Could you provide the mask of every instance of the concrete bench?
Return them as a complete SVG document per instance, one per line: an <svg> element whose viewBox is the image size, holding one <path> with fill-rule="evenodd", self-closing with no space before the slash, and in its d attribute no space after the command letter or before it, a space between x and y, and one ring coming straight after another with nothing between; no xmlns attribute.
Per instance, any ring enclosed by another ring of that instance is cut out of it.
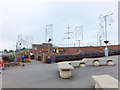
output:
<svg viewBox="0 0 120 90"><path fill-rule="evenodd" d="M110 66L115 65L113 61L115 60L113 58L109 58L103 57L101 58L83 58L82 60L68 61L60 62L63 63L67 63L74 67L80 66L81 67L86 67L86 65L90 65L93 64L93 66L100 66L98 65L102 64L100 65L105 64Z"/></svg>
<svg viewBox="0 0 120 90"><path fill-rule="evenodd" d="M92 77L95 82L95 87L96 89L100 88L100 89L104 90L108 88L116 88L117 90L118 86L118 80L109 75L94 75L96 76L92 76Z"/></svg>
<svg viewBox="0 0 120 90"><path fill-rule="evenodd" d="M89 62L91 63L92 61L93 65L94 66L99 66L101 64L105 64L110 66L115 65L114 63L114 59L112 58L103 57L101 58L83 58L82 61L86 63Z"/></svg>
<svg viewBox="0 0 120 90"><path fill-rule="evenodd" d="M84 67L86 66L84 62L81 60L77 60L73 61L65 61L60 63L67 63L72 66L75 67L79 67L77 66Z"/></svg>
<svg viewBox="0 0 120 90"><path fill-rule="evenodd" d="M57 63L58 65L60 77L65 79L66 78L71 78L72 76L71 70L75 68L68 63L64 62L59 62L61 63Z"/></svg>

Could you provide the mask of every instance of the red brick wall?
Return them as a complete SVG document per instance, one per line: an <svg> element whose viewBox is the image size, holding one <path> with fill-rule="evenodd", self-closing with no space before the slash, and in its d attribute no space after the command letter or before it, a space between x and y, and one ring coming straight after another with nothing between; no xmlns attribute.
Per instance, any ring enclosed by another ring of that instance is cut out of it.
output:
<svg viewBox="0 0 120 90"><path fill-rule="evenodd" d="M83 51L104 51L105 46L94 46L90 47L79 47L81 48L77 47L59 47L58 49L61 50L59 49L63 49L66 51L61 53L63 54L68 54L75 53L79 53L79 49ZM27 52L25 53L28 55L31 53L43 53L47 55L48 53L49 52L44 52L42 51L46 51L49 49L45 48L47 49L32 50L30 50ZM109 49L120 49L120 45L111 45L113 46L108 46ZM57 49L58 48L53 47L55 48L50 48L50 55L54 55L59 53L55 53L54 54L53 49ZM40 56L40 54L38 55L39 54L35 54L35 59L38 59L38 56Z"/></svg>

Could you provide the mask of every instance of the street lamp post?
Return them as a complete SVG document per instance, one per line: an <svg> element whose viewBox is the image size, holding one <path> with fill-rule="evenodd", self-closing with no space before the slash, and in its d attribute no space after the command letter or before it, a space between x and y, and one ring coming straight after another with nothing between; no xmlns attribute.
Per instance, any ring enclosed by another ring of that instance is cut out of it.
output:
<svg viewBox="0 0 120 90"><path fill-rule="evenodd" d="M48 57L50 52L49 51L49 40L48 43Z"/></svg>
<svg viewBox="0 0 120 90"><path fill-rule="evenodd" d="M105 42L106 46L104 50L105 50L105 56L108 57L108 50L107 45L109 41L107 39L107 17L113 14L114 13L110 13L110 15L108 12L108 14L98 19L104 18L105 26L105 39L104 44Z"/></svg>
<svg viewBox="0 0 120 90"><path fill-rule="evenodd" d="M46 25L46 29L45 40L48 44L48 58L50 54L50 46L49 45L50 41L54 40L53 39L53 27L52 29L53 25L54 24L48 24L50 25Z"/></svg>
<svg viewBox="0 0 120 90"><path fill-rule="evenodd" d="M50 48L49 43L51 40L51 38L49 38L48 41L48 58L50 54Z"/></svg>
<svg viewBox="0 0 120 90"><path fill-rule="evenodd" d="M108 15L106 15L104 16L105 24L105 32L106 40L103 42L106 44L105 51L105 56L108 57L108 50L107 45L109 41L107 39L107 20L106 19Z"/></svg>
<svg viewBox="0 0 120 90"><path fill-rule="evenodd" d="M78 40L79 44L79 52L80 50L80 40Z"/></svg>

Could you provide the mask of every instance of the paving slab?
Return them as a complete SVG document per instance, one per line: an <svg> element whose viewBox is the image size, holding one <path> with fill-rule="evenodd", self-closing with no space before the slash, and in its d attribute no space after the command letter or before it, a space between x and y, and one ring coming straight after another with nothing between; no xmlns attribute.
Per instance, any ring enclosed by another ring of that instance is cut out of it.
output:
<svg viewBox="0 0 120 90"><path fill-rule="evenodd" d="M70 79L61 79L58 74L58 67L56 63L48 64L44 64L38 61L33 60L31 64L26 64L25 67L17 66L6 69L2 75L2 87L5 88L94 88L95 83L94 82L91 77L93 75L100 75L107 74L112 76L117 79L118 79L118 56L111 56L111 58L115 58L115 64L117 65L111 66L104 65L96 67L95 67L92 65L88 65L88 66L84 68L77 67L76 66L74 70L72 70L72 78Z"/></svg>

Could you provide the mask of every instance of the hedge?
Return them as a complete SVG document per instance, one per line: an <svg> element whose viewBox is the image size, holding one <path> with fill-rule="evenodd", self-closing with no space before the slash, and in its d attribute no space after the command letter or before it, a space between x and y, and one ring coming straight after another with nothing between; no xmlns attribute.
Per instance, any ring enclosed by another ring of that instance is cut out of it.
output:
<svg viewBox="0 0 120 90"><path fill-rule="evenodd" d="M84 58L93 58L104 57L105 55L104 54L104 50L103 52L93 51L82 51L81 53L77 54L73 54L59 55L55 55L51 56L53 62L58 62L65 61L78 60L82 60ZM120 49L112 50L114 49L109 49L109 56L114 55L120 55Z"/></svg>

